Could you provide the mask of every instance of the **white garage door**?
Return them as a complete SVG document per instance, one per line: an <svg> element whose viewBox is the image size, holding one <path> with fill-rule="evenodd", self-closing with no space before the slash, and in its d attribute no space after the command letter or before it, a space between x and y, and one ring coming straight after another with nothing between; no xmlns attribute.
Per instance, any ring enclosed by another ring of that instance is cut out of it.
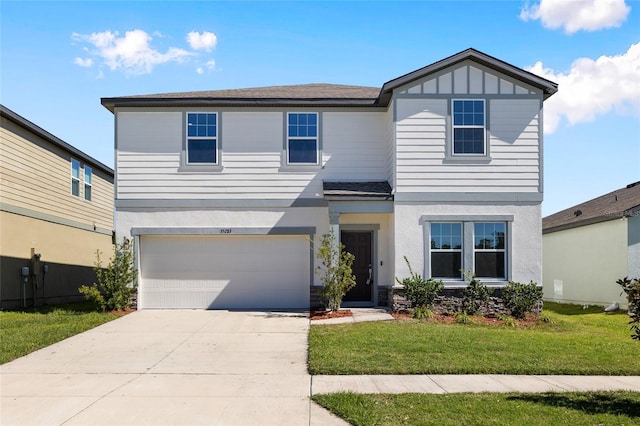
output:
<svg viewBox="0 0 640 426"><path fill-rule="evenodd" d="M249 308L309 308L310 255L309 242L305 236L140 236L140 270L141 275L139 304L141 309L160 308L244 309Z"/></svg>

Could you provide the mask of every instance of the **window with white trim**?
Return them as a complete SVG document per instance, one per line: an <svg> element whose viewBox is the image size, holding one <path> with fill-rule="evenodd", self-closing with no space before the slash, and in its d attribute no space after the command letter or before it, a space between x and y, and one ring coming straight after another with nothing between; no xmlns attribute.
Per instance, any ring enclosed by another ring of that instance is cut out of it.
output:
<svg viewBox="0 0 640 426"><path fill-rule="evenodd" d="M482 99L454 99L452 102L452 151L453 155L469 155L482 156L486 155L485 101Z"/></svg>
<svg viewBox="0 0 640 426"><path fill-rule="evenodd" d="M91 201L92 197L92 168L86 165L85 164L83 168L84 170L84 199L88 201Z"/></svg>
<svg viewBox="0 0 640 426"><path fill-rule="evenodd" d="M78 160L71 159L71 195L79 197L80 189L80 164Z"/></svg>
<svg viewBox="0 0 640 426"><path fill-rule="evenodd" d="M187 113L186 134L186 165L218 165L218 136L217 113Z"/></svg>
<svg viewBox="0 0 640 426"><path fill-rule="evenodd" d="M319 164L318 116L318 113L287 113L287 165L312 165Z"/></svg>
<svg viewBox="0 0 640 426"><path fill-rule="evenodd" d="M460 279L462 276L462 223L432 222L430 225L430 249L431 277L436 278L447 278Z"/></svg>
<svg viewBox="0 0 640 426"><path fill-rule="evenodd" d="M476 222L474 225L474 271L477 277L482 278L489 278L506 279L506 223L502 222Z"/></svg>

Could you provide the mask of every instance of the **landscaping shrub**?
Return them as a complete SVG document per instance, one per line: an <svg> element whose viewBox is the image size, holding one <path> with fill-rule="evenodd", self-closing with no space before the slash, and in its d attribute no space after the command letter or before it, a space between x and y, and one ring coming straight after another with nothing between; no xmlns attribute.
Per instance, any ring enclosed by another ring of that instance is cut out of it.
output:
<svg viewBox="0 0 640 426"><path fill-rule="evenodd" d="M625 277L616 281L622 288L624 293L626 293L628 304L628 313L631 319L629 323L633 332L631 338L640 341L640 278L629 279L628 277Z"/></svg>
<svg viewBox="0 0 640 426"><path fill-rule="evenodd" d="M316 267L316 271L324 285L322 290L322 294L326 301L327 309L338 311L346 293L356 285L356 279L352 272L352 266L355 256L347 251L342 243L336 241L336 236L332 233L322 235L319 246L316 253L316 257L321 261L321 266Z"/></svg>
<svg viewBox="0 0 640 426"><path fill-rule="evenodd" d="M421 275L414 272L406 256L404 258L410 272L410 277L405 278L401 281L396 277L396 281L404 287L404 294L407 301L414 309L414 316L416 312L415 308L426 308L430 310L433 304L435 298L444 286L443 282L439 280L429 279L424 279Z"/></svg>
<svg viewBox="0 0 640 426"><path fill-rule="evenodd" d="M459 312L455 314L455 317L456 323L463 324L472 324L473 320L471 316L463 312Z"/></svg>
<svg viewBox="0 0 640 426"><path fill-rule="evenodd" d="M489 301L489 297L492 290L490 289L479 280L469 271L464 273L465 278L468 282L467 287L463 290L462 307L463 312L469 315L475 315L480 309L484 305Z"/></svg>
<svg viewBox="0 0 640 426"><path fill-rule="evenodd" d="M534 282L532 280L529 284L525 284L509 281L502 291L502 298L506 308L510 310L513 317L520 319L524 319L527 312L532 311L542 297L543 293L543 289Z"/></svg>
<svg viewBox="0 0 640 426"><path fill-rule="evenodd" d="M134 266L132 248L129 240L125 238L122 242L114 245L114 254L107 266L103 268L100 250L96 251L96 262L93 267L98 281L90 286L84 285L79 288L79 292L84 295L86 299L94 302L102 311L121 310L128 308L130 305L130 298L136 288L136 282L137 272Z"/></svg>

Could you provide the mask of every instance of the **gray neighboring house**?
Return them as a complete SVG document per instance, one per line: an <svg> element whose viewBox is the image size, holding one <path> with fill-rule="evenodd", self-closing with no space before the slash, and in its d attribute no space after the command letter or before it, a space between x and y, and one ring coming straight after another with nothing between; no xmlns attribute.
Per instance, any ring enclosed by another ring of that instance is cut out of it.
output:
<svg viewBox="0 0 640 426"><path fill-rule="evenodd" d="M615 302L623 307L627 306L626 300L615 280L626 276L640 278L640 182L635 182L625 187L543 218L543 279L545 300L579 304L608 305Z"/></svg>

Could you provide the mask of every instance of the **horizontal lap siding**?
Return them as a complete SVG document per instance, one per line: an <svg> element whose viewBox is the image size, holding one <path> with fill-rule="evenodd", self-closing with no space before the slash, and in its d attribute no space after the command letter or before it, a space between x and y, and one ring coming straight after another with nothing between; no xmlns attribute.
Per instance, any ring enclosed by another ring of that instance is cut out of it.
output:
<svg viewBox="0 0 640 426"><path fill-rule="evenodd" d="M108 177L94 167L92 181L92 201L84 201L83 161L79 158L74 158L81 163L80 197L71 195L71 170L70 161L73 157L66 151L15 125L7 120L3 120L3 127L0 131L2 161L0 166L2 201L7 204L64 219L106 229L113 229L113 185Z"/></svg>
<svg viewBox="0 0 640 426"><path fill-rule="evenodd" d="M182 111L149 113L118 112L118 149L117 153L118 199L293 199L299 197L318 198L322 191L322 180L384 180L387 176L387 146L384 139L384 113L356 112L324 113L322 119L323 168L304 170L282 168L284 136L284 113L280 111L222 111L219 120L222 166L222 171L204 173L180 171L183 134ZM147 135L148 128L155 129Z"/></svg>
<svg viewBox="0 0 640 426"><path fill-rule="evenodd" d="M447 113L449 99L398 99L396 130L397 140L396 154L397 158L397 192L537 192L539 187L540 169L539 130L539 99L491 99L489 107L489 147L491 159L490 163L455 163L446 161L446 145L449 135Z"/></svg>

